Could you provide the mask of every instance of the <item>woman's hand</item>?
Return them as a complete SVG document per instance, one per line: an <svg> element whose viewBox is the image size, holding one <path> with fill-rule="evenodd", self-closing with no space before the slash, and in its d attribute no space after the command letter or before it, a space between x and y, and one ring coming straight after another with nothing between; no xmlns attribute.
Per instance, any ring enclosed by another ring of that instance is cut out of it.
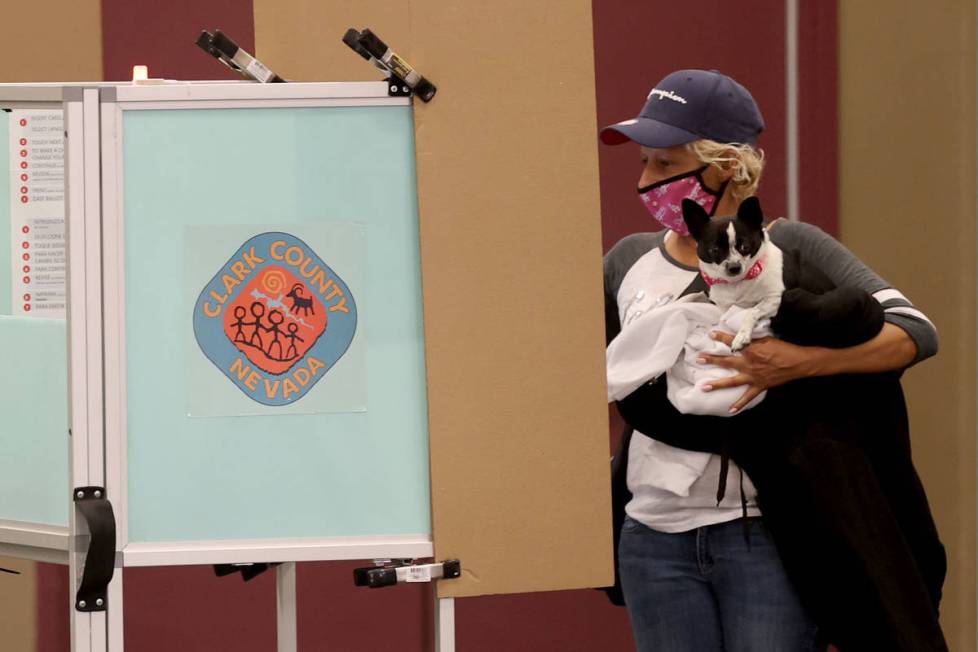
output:
<svg viewBox="0 0 978 652"><path fill-rule="evenodd" d="M811 364L813 356L819 350L814 347L804 347L788 343L773 337L755 339L738 355L723 356L702 354L698 359L701 363L712 364L740 372L728 378L719 379L704 387L704 391L746 385L747 389L740 399L734 403L730 410L731 414L739 411L765 390L810 375ZM712 332L710 337L731 346L734 336L721 332Z"/></svg>

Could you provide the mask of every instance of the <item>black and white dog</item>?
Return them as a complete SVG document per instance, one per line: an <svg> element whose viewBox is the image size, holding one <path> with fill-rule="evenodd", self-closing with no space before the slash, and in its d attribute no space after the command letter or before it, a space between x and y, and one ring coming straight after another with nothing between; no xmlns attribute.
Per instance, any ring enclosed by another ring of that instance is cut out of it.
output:
<svg viewBox="0 0 978 652"><path fill-rule="evenodd" d="M724 311L734 305L750 309L732 343L731 348L735 353L750 344L753 329L760 320L773 318L778 312L785 287L783 276L783 256L781 250L772 243L763 227L763 214L757 197L749 197L743 201L734 217L711 218L697 202L687 199L682 202L683 216L691 234L696 241L701 274L709 286L709 298Z"/></svg>

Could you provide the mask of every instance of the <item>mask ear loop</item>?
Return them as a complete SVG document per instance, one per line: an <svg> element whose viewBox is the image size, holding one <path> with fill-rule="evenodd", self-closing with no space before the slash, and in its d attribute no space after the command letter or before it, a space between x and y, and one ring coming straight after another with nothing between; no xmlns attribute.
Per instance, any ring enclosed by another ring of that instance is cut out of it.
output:
<svg viewBox="0 0 978 652"><path fill-rule="evenodd" d="M711 190L706 184L701 174L710 166L707 165L697 170L696 175L700 185L703 190L716 198L711 209L708 213L708 217L713 217L723 196L726 188L730 183L729 179L723 181L718 191Z"/></svg>
<svg viewBox="0 0 978 652"><path fill-rule="evenodd" d="M688 177L696 177L703 188L712 195L714 193L703 184L702 174L709 166L705 165L700 168L673 176L637 189L639 194L644 194L656 188Z"/></svg>

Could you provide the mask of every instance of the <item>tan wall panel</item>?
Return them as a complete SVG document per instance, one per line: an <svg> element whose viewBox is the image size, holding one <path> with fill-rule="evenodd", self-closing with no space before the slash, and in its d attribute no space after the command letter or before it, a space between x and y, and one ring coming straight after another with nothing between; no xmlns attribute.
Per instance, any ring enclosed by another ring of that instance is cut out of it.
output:
<svg viewBox="0 0 978 652"><path fill-rule="evenodd" d="M20 571L20 575L0 573L0 611L3 615L0 619L0 649L27 652L34 650L36 645L36 610L37 591L36 566L33 562L23 560L0 557L0 567Z"/></svg>
<svg viewBox="0 0 978 652"><path fill-rule="evenodd" d="M926 3L898 0L881 12L877 2L840 2L840 128L841 234L844 242L931 317L941 334L941 351L937 357L910 371L904 379L910 406L915 461L929 495L949 557L949 571L942 608L943 622L951 650L976 650L975 630L976 394L976 260L975 5L974 1L940 0Z"/></svg>
<svg viewBox="0 0 978 652"><path fill-rule="evenodd" d="M0 22L0 56L4 63L0 78L0 82L95 81L102 79L101 17L99 0L62 0L58 2L8 2L4 4L3 18Z"/></svg>
<svg viewBox="0 0 978 652"><path fill-rule="evenodd" d="M415 104L428 377L434 541L438 558L460 557L464 571L461 580L439 583L439 595L458 596L598 586L612 581L609 474L604 374L600 228L591 8L589 1L527 3L520 1L446 3L442 0L374 3L256 0L256 50L273 69L288 77L307 80L374 79L378 76L339 41L347 26L370 27L440 87L431 104Z"/></svg>

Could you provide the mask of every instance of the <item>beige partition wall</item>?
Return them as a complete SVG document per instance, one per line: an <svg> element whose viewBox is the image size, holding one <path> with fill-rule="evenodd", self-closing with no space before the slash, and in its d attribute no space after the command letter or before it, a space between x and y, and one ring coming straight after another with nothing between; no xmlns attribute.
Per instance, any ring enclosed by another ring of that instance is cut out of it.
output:
<svg viewBox="0 0 978 652"><path fill-rule="evenodd" d="M0 22L0 54L4 63L0 76L0 82L98 81L102 76L101 14L99 0L60 0L56 2L4 2L3 18Z"/></svg>
<svg viewBox="0 0 978 652"><path fill-rule="evenodd" d="M438 584L441 596L462 596L607 585L612 579L609 470L604 375L600 229L591 4L586 0L534 3L519 0L449 3L439 0L319 2L315 0L255 0L257 55L286 78L304 80L378 80L378 73L340 42L347 27L369 27L440 87L431 104L415 103L429 409L434 543L437 558L461 558L463 578Z"/></svg>
<svg viewBox="0 0 978 652"><path fill-rule="evenodd" d="M18 571L18 575L0 573L0 612L3 616L0 620L0 649L30 652L35 649L37 638L37 611L36 607L37 591L36 566L33 562L23 560L0 557L0 567L11 570ZM68 605L64 604L64 609L67 614Z"/></svg>
<svg viewBox="0 0 978 652"><path fill-rule="evenodd" d="M876 2L840 2L840 122L841 234L843 241L933 319L942 338L940 355L909 371L905 378L910 410L915 460L926 488L950 560L941 616L951 650L976 650L975 502L976 482L976 281L976 20L974 0L938 0L926 3L898 0L882 11Z"/></svg>

